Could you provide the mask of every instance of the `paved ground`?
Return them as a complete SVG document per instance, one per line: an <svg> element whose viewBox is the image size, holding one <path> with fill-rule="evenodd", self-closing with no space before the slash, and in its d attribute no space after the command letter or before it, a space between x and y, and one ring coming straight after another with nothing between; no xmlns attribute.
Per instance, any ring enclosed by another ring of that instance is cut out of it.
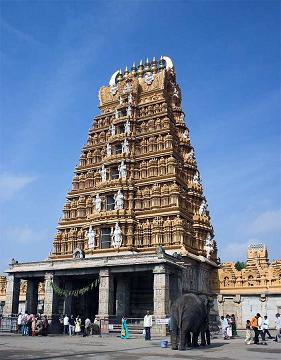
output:
<svg viewBox="0 0 281 360"><path fill-rule="evenodd" d="M0 360L43 359L75 360L80 359L111 360L156 360L169 359L180 360L184 359L193 360L197 360L201 359L210 360L220 359L223 360L242 360L247 359L262 360L281 359L281 344L270 341L267 346L253 344L246 346L241 338L234 339L230 341L225 341L219 338L213 340L212 345L202 349L196 349L184 351L173 351L169 348L161 348L160 345L161 338L154 339L150 342L144 341L143 337L137 336L131 338L127 340L123 340L115 336L106 336L102 337L94 336L86 338L75 336L76 337L62 336L34 337L23 337L19 335L4 334L0 334Z"/></svg>

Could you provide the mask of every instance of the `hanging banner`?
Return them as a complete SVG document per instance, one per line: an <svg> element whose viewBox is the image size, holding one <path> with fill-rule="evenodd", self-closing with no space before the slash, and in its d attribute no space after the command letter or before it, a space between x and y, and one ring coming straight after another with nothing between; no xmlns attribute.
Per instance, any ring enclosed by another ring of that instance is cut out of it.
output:
<svg viewBox="0 0 281 360"><path fill-rule="evenodd" d="M69 290L63 289L59 287L53 282L50 283L55 293L59 296L69 297L72 296L78 297L83 295L90 290L91 290L95 287L97 287L99 283L99 279L95 279L93 282L86 286L82 288L73 290Z"/></svg>

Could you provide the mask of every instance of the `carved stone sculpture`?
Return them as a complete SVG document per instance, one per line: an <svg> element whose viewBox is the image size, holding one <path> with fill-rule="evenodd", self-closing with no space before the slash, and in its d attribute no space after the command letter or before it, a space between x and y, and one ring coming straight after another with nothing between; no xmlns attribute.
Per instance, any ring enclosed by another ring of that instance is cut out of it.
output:
<svg viewBox="0 0 281 360"><path fill-rule="evenodd" d="M124 179L126 179L127 175L126 165L123 159L121 163L118 167L119 174L119 178Z"/></svg>
<svg viewBox="0 0 281 360"><path fill-rule="evenodd" d="M120 188L117 193L114 197L115 202L115 206L114 209L116 210L120 210L124 208L124 196L121 191Z"/></svg>
<svg viewBox="0 0 281 360"><path fill-rule="evenodd" d="M111 243L114 248L119 248L122 244L122 232L120 227L118 223L116 223L115 226L114 231L112 227L111 238Z"/></svg>

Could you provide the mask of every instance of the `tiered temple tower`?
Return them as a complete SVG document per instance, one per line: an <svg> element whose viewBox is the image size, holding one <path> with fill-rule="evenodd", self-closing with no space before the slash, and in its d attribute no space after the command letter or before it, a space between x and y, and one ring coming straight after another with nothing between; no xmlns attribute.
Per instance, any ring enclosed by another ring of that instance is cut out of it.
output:
<svg viewBox="0 0 281 360"><path fill-rule="evenodd" d="M82 314L92 317L96 316L104 322L104 332L112 320L124 315L142 318L147 309L154 313L155 318L164 319L169 313L171 304L183 293L192 292L206 296L210 295L210 273L217 268L217 252L206 199L204 195L200 176L181 104L181 90L176 81L175 69L170 58L162 56L158 62L154 59L124 72L120 70L112 75L109 85L101 88L99 92L99 102L100 114L94 120L85 145L82 150L79 163L75 168L71 190L67 195L62 218L59 222L53 244L53 248L47 260L34 263L12 263L8 271L6 300L4 312L10 314L17 311L21 279L26 281L26 306L31 311L36 311L38 303L38 287L40 282L45 282L44 303L44 312L51 318L60 313ZM166 326L160 321L154 330L158 333L165 332ZM100 286L93 288L88 285L94 282ZM67 292L78 296L61 296Z"/></svg>
<svg viewBox="0 0 281 360"><path fill-rule="evenodd" d="M100 115L96 116L89 131L87 142L82 150L79 164L75 169L72 186L63 209L63 219L59 222L50 259L59 259L77 257L90 257L96 254L132 251L145 252L154 251L159 244L169 253L177 252L182 255L192 254L205 256L209 259L216 261L216 247L213 239L214 235L193 148L190 142L189 131L185 123L185 116L181 106L181 90L176 81L175 69L170 58L162 56L158 63L154 58L151 63L147 60L144 65L133 66L130 73L127 68L123 74L121 70L112 75L109 86L100 88L99 101Z"/></svg>

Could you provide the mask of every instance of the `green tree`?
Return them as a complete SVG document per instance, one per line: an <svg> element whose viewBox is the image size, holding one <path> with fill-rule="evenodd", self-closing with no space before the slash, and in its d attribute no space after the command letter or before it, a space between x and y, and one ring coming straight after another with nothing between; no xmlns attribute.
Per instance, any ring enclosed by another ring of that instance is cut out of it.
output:
<svg viewBox="0 0 281 360"><path fill-rule="evenodd" d="M235 266L236 270L240 271L244 268L246 267L246 263L244 262L237 261L235 264Z"/></svg>

